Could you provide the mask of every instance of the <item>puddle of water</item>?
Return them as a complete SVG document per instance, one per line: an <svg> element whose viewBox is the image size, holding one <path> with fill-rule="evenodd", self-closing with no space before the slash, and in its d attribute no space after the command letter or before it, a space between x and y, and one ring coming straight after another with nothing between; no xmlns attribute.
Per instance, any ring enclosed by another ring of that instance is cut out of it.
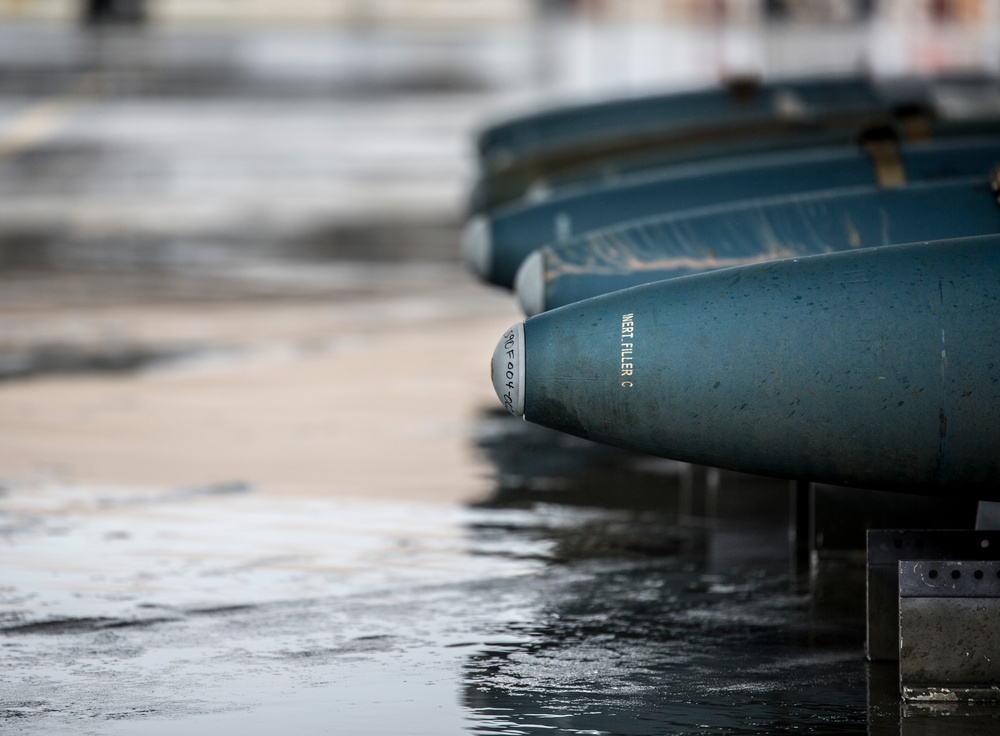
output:
<svg viewBox="0 0 1000 736"><path fill-rule="evenodd" d="M559 733L636 733L771 723L777 712L801 727L816 722L858 726L864 719L864 679L856 618L819 620L782 559L735 568L697 533L679 528L679 474L632 455L572 444L556 453L562 437L535 435L537 461L550 463L548 471L528 463L517 477L562 478L562 488L544 500L537 485L508 483L476 506L456 506L277 497L237 484L166 490L66 487L10 489L5 497L1 647L14 667L1 688L5 722L30 733L166 733L175 731L265 733L290 722L301 732L388 733L513 733L543 728ZM482 449L494 457L530 443L538 429L489 413L479 425ZM595 484L629 477L635 504L596 505Z"/></svg>
<svg viewBox="0 0 1000 736"><path fill-rule="evenodd" d="M277 495L240 482L164 489L63 485L8 488L3 498L0 645L9 668L0 689L1 723L15 732L57 734L271 733L290 726L301 732L495 735L538 732L574 734L817 733L981 733L991 720L901 715L890 672L876 689L864 657L863 567L848 562L817 567L811 577L793 572L788 541L788 484L721 473L709 515L695 515L685 467L572 440L492 411L478 415L472 449L493 468L494 490L466 505Z"/></svg>
<svg viewBox="0 0 1000 736"><path fill-rule="evenodd" d="M347 727L349 733L379 733L386 723L371 714L385 707L395 723L418 719L424 733L454 733L460 729L465 713L457 698L456 675L466 654L460 643L477 640L477 622L503 619L477 590L496 581L538 570L537 543L524 541L521 554L498 556L477 553L467 530L484 512L456 507L274 498L235 485L157 493L74 487L11 491L5 500L2 605L0 640L7 661L16 665L0 687L4 723L40 733L133 733L139 720L144 733L173 733L179 722L204 734L243 726L242 733L269 733L277 722L293 722L306 733ZM516 514L501 512L514 524Z"/></svg>

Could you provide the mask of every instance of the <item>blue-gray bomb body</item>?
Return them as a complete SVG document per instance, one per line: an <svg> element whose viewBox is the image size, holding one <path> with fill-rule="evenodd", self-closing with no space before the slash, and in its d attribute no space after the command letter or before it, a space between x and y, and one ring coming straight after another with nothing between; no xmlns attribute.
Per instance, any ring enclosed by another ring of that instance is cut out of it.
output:
<svg viewBox="0 0 1000 736"><path fill-rule="evenodd" d="M666 129L728 122L736 118L744 120L805 117L821 109L866 110L899 102L911 103L926 98L926 91L911 80L903 93L888 89L866 76L836 76L784 80L766 84L750 78L731 80L728 84L690 91L628 97L566 105L523 115L489 126L479 133L477 144L481 164L485 169L502 168L516 159L589 145L596 142L661 132Z"/></svg>
<svg viewBox="0 0 1000 736"><path fill-rule="evenodd" d="M1000 236L903 245L769 262L658 282L605 295L527 319L502 338L494 357L494 386L509 408L535 423L589 439L674 459L757 474L888 490L1000 499ZM514 379L505 387L506 356L502 346L513 335Z"/></svg>
<svg viewBox="0 0 1000 736"><path fill-rule="evenodd" d="M742 121L784 119L802 120L834 112L846 113L897 108L935 108L942 98L955 97L966 107L997 87L997 79L992 75L972 72L943 74L936 77L918 76L877 79L867 75L837 75L779 79L765 82L753 77L736 77L714 86L701 89L605 99L563 105L525 114L487 126L478 134L476 143L481 166L485 169L503 168L516 160L562 150L573 150L600 142L660 133L665 130Z"/></svg>
<svg viewBox="0 0 1000 736"><path fill-rule="evenodd" d="M688 155L695 149L768 138L789 141L799 137L848 130L857 131L859 126L898 121L922 138L931 117L950 118L954 108L966 116L984 94L996 91L997 81L986 74L957 74L930 79L914 78L879 81L859 76L788 79L765 84L740 82L703 90L620 99L556 108L526 115L486 128L478 138L482 176L474 189L471 204L473 210L480 211L522 196L537 181L588 167L609 165L617 158L658 152ZM940 104L950 98L962 103Z"/></svg>
<svg viewBox="0 0 1000 736"><path fill-rule="evenodd" d="M738 200L856 186L897 186L908 181L924 181L975 175L987 177L994 163L1000 161L1000 136L996 137L949 140L921 145L899 144L888 138L874 139L861 148L827 147L794 152L783 152L679 166L627 178L617 183L570 190L539 202L518 202L498 209L484 220L489 247L488 259L480 276L493 284L512 287L517 270L528 255L544 245L565 242L589 232L639 218L668 215L684 210Z"/></svg>
<svg viewBox="0 0 1000 736"><path fill-rule="evenodd" d="M895 130L899 139L917 144L935 140L963 137L996 135L1000 129L1000 119L986 111L983 116L963 119L937 119L930 113L924 112L900 116L883 110L874 110L870 114L847 118L841 115L823 116L805 122L774 121L768 124L733 126L729 128L695 127L689 131L666 135L646 146L625 147L615 151L611 145L604 152L582 152L551 164L528 161L501 171L482 173L473 185L468 209L473 213L489 213L505 205L524 199L534 201L562 192L618 181L633 174L676 166L740 156L766 153L800 151L822 146L853 147L858 137L870 128L887 127Z"/></svg>
<svg viewBox="0 0 1000 736"><path fill-rule="evenodd" d="M598 231L563 245L542 248L525 263L518 279L519 297L527 313L533 314L620 289L687 274L774 259L912 242L1000 233L1000 212L987 176L917 183L895 188L862 187L768 199L747 201L631 223L603 231Z"/></svg>

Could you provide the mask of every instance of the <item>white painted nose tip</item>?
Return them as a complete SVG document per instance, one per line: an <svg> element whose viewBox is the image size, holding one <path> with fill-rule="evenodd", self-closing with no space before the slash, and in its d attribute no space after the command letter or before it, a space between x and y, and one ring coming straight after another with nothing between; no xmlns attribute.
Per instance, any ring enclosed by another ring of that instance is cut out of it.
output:
<svg viewBox="0 0 1000 736"><path fill-rule="evenodd" d="M492 358L491 371L493 385L498 397L508 411L519 417L524 417L524 379L525 369L524 346L524 323L517 323L507 330L498 342Z"/></svg>
<svg viewBox="0 0 1000 736"><path fill-rule="evenodd" d="M545 285L544 270L545 258L542 250L536 250L531 253L519 267L515 280L515 288L518 300L525 314L530 317L545 311Z"/></svg>
<svg viewBox="0 0 1000 736"><path fill-rule="evenodd" d="M477 215L470 219L466 226L462 236L462 250L465 263L472 272L484 280L489 280L492 269L492 244L488 218L482 215Z"/></svg>

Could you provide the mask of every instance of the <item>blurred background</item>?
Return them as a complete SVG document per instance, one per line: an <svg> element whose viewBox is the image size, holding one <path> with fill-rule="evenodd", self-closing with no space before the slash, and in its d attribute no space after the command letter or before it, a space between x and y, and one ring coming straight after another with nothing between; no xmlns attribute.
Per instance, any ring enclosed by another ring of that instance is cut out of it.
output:
<svg viewBox="0 0 1000 736"><path fill-rule="evenodd" d="M708 471L594 446L533 428L500 412L486 368L497 338L520 315L510 294L477 283L460 262L459 244L476 167L473 136L489 122L564 102L700 87L740 74L764 77L866 71L884 77L1000 68L1000 2L982 0L0 0L0 626L8 670L0 687L0 729L18 733L270 733L277 728L336 733L511 733L514 727L628 733L815 728L824 723L849 734L899 722L898 701L881 709L862 658L863 613L850 585L803 578L789 546L788 484ZM853 497L846 515L890 513L885 497Z"/></svg>
<svg viewBox="0 0 1000 736"><path fill-rule="evenodd" d="M697 1L663 0L296 0L292 2L205 0L5 0L0 6L0 302L5 310L134 302L168 303L259 298L310 298L413 287L454 272L467 197L474 178L473 135L489 122L559 103L707 85L732 76L774 77L863 71L886 77L956 70L997 71L1000 6L986 0ZM223 339L177 325L156 335L125 322L42 322L40 312L0 323L0 377L115 366L197 354L256 338L243 329Z"/></svg>

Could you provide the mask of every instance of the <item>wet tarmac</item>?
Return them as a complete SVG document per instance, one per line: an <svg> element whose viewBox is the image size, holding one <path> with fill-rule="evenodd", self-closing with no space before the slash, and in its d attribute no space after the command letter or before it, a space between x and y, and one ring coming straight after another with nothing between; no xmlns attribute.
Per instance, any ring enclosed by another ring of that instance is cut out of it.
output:
<svg viewBox="0 0 1000 736"><path fill-rule="evenodd" d="M855 557L834 555L808 572L795 568L788 539L789 489L785 483L729 474L718 477L708 518L687 488L687 468L555 436L492 410L476 419L470 441L496 479L480 501L456 505L273 493L239 482L160 490L66 485L6 489L3 651L9 665L3 688L4 726L14 733L270 733L290 725L306 733L660 733L981 733L995 722L995 711L955 717L904 712L897 695L894 667L864 662L864 570Z"/></svg>
<svg viewBox="0 0 1000 736"><path fill-rule="evenodd" d="M491 412L476 421L473 443L485 457L502 458L518 447L517 478L500 468L498 487L473 504L450 506L323 497L275 497L239 482L157 491L67 486L9 489L5 495L4 651L11 668L4 689L5 723L17 732L73 733L188 732L268 733L286 723L309 733L520 733L542 728L560 733L866 732L868 715L859 568L836 572L856 593L852 603L817 601L808 579L794 574L788 554L788 486L727 477L712 521L683 516L682 467L542 434L522 422Z"/></svg>
<svg viewBox="0 0 1000 736"><path fill-rule="evenodd" d="M482 118L543 91L587 34L574 25L561 36L568 44L540 53L534 32L454 37L447 48L397 32L381 38L368 81L351 74L365 38L338 47L314 32L219 31L225 43L197 43L190 32L111 40L95 63L93 39L50 27L0 28L0 92L0 650L0 732L24 734L269 734L281 731L341 734L973 734L995 731L997 712L903 708L893 667L865 663L864 567L859 557L865 524L971 523L975 510L949 502L909 500L862 492L818 493L817 551L809 562L792 535L796 496L787 482L711 471L595 445L534 427L501 411L486 369L497 336L519 316L511 295L477 284L457 261L464 197L472 172L470 133ZM746 50L708 33L710 51L729 58ZM111 62L139 49L147 55L142 74ZM509 50L528 47L538 53L501 74ZM698 54L671 72L692 78ZM457 74L451 64L459 51L472 60ZM208 71L185 92L192 67Z"/></svg>

